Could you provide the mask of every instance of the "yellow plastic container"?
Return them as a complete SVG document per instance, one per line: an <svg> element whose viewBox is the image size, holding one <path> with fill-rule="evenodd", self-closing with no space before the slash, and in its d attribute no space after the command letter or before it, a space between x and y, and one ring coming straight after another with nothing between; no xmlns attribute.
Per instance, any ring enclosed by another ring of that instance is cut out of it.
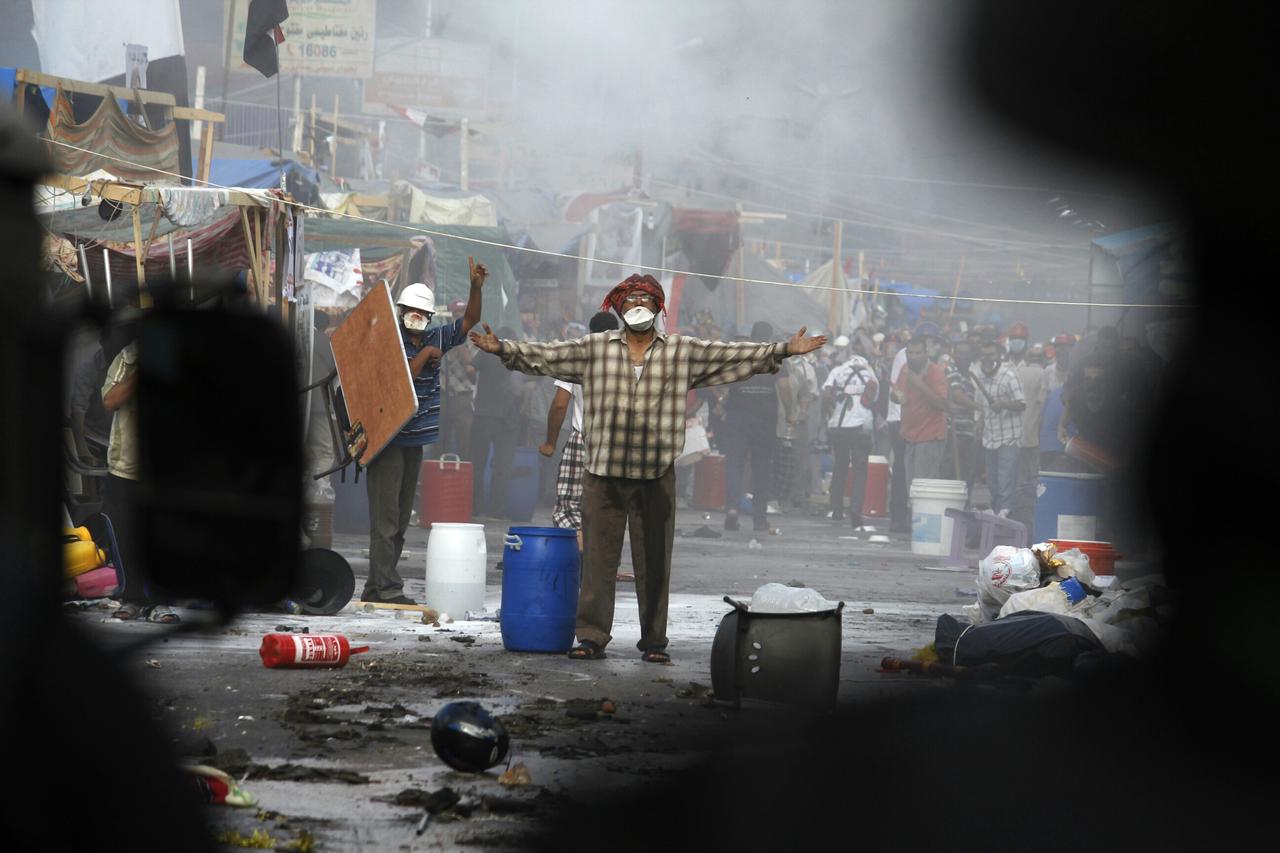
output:
<svg viewBox="0 0 1280 853"><path fill-rule="evenodd" d="M86 527L64 529L63 539L64 571L67 578L74 578L106 564L106 553L95 545Z"/></svg>

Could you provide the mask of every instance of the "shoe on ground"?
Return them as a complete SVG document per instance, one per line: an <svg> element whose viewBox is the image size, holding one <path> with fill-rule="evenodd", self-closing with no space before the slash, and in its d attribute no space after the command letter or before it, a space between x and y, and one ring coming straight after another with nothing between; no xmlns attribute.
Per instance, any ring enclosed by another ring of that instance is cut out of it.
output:
<svg viewBox="0 0 1280 853"><path fill-rule="evenodd" d="M384 597L372 594L362 594L360 600L367 603L396 604L400 605L417 606L418 602L402 594L397 596L388 597Z"/></svg>
<svg viewBox="0 0 1280 853"><path fill-rule="evenodd" d="M833 511L828 511L825 516L828 519L835 521L841 521L844 517L843 513L838 513L838 514Z"/></svg>

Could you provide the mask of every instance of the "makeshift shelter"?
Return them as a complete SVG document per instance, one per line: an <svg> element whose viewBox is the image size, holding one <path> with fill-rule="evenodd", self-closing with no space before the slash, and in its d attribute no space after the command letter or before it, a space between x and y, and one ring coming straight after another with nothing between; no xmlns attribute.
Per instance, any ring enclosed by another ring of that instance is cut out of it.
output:
<svg viewBox="0 0 1280 853"><path fill-rule="evenodd" d="M668 328L692 334L691 324L696 314L708 311L729 337L735 330L740 334L748 334L751 326L757 320L766 320L773 325L778 335L791 335L804 325L812 332L823 327L827 313L826 304L793 284L789 285L782 274L760 256L744 253L741 260L742 277L774 282L778 284L747 283L743 285L742 323L738 322L738 287L711 287L704 277L679 275L663 283L668 292ZM737 263L732 266L736 275Z"/></svg>
<svg viewBox="0 0 1280 853"><path fill-rule="evenodd" d="M485 265L490 275L486 284L484 317L492 326L509 325L518 330L522 328L516 306L517 285L501 245L472 242L478 240L501 244L509 244L510 238L504 229L466 226L420 226L436 234L422 234L418 228L348 219L311 218L307 222L304 247L306 253L359 250L359 263L365 289L385 277L396 294L409 283L422 280L435 289L437 306L447 306L451 300L467 298L469 293L468 255Z"/></svg>
<svg viewBox="0 0 1280 853"><path fill-rule="evenodd" d="M482 316L495 330L501 325L506 325L518 332L524 330L517 304L518 286L502 246L490 244L511 244L511 238L505 229L455 225L451 226L429 226L431 230L448 235L430 237L432 272L438 306L456 299L467 299L470 290L468 256L473 257L477 263L485 265L489 275L484 290L484 310Z"/></svg>
<svg viewBox="0 0 1280 853"><path fill-rule="evenodd" d="M222 113L180 106L171 93L86 82L25 69L8 69L0 74L0 97L10 97L19 116L29 112L45 126L44 136L52 142L47 146L58 173L83 175L101 168L121 178L150 182L181 182L187 170L181 152L188 148L186 121L203 122L200 153L194 157L197 182L207 180L213 145L212 124L226 120ZM141 111L142 125L125 115L126 105L135 105ZM77 99L83 108L77 111L73 99ZM169 178L157 169L175 176Z"/></svg>
<svg viewBox="0 0 1280 853"><path fill-rule="evenodd" d="M291 297L296 264L275 264L274 259L291 255L290 239L299 218L277 190L214 190L176 186L152 186L105 180L88 181L68 176L51 176L44 182L79 197L100 198L96 206L55 210L40 217L46 231L71 243L80 251L91 285L105 285L107 267L113 280L137 281L145 305L148 298L145 283L194 269L204 278L247 271L258 302L264 307L274 301L279 308Z"/></svg>
<svg viewBox="0 0 1280 853"><path fill-rule="evenodd" d="M1131 305L1189 305L1191 300L1191 273L1185 244L1181 230L1172 224L1161 223L1107 235L1093 240L1090 247L1088 303L1123 303ZM1147 325L1171 319L1168 309L1134 308L1093 308L1088 309L1087 326L1122 325L1124 334L1140 337L1146 334Z"/></svg>
<svg viewBox="0 0 1280 853"><path fill-rule="evenodd" d="M280 189L282 176L286 191L294 200L310 206L320 206L322 201L319 191L319 172L297 161L265 158L232 158L216 157L211 161L208 180L211 184L221 187Z"/></svg>

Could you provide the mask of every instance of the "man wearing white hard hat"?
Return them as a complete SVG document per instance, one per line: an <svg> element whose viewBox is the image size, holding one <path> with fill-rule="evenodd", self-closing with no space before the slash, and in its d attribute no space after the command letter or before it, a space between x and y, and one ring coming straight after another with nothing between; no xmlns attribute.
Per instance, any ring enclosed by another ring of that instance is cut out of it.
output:
<svg viewBox="0 0 1280 853"><path fill-rule="evenodd" d="M428 328L437 308L433 290L423 282L407 285L397 299L401 335L418 402L417 411L367 468L367 485L370 519L369 574L361 597L364 601L411 605L418 603L404 595L403 581L396 570L413 507L424 447L439 440L441 397L440 364L445 353L467 341L467 334L480 319L482 308L482 288L488 271L470 258L470 293L464 314L444 325Z"/></svg>

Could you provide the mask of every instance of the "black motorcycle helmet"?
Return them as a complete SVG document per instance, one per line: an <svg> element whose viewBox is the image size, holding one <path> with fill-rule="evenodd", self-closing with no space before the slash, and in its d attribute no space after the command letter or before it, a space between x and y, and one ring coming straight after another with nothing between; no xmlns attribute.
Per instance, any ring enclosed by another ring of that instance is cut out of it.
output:
<svg viewBox="0 0 1280 853"><path fill-rule="evenodd" d="M438 711L433 720L431 734L431 743L437 755L449 766L465 772L481 772L502 762L508 753L509 737L503 725L478 703L470 701L460 701L447 704Z"/></svg>

